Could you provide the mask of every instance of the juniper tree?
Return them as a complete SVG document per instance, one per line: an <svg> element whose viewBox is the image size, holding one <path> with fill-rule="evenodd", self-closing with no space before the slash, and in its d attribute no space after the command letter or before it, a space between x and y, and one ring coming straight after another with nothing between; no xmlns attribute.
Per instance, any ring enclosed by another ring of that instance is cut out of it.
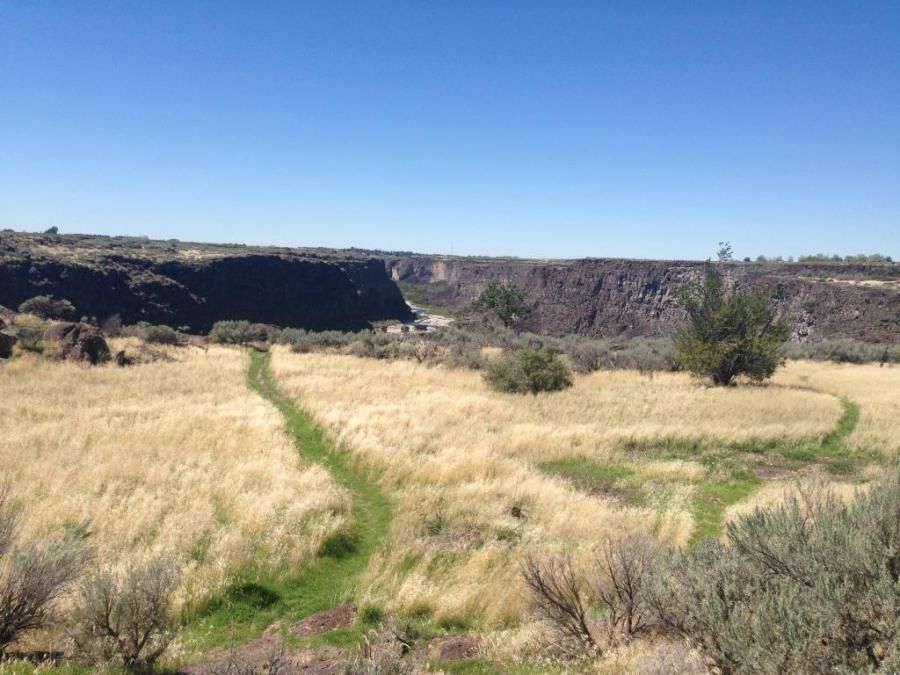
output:
<svg viewBox="0 0 900 675"><path fill-rule="evenodd" d="M510 328L530 313L530 309L527 303L524 291L514 284L503 284L496 282L491 282L474 303L475 309L486 309L493 310L505 327Z"/></svg>
<svg viewBox="0 0 900 675"><path fill-rule="evenodd" d="M730 385L738 375L746 375L756 381L761 381L771 376L782 361L778 349L788 337L790 330L786 321L777 318L770 294L761 289L738 289L728 292L722 273L707 261L701 280L687 283L680 291L679 298L688 315L688 323L675 334L676 355L681 364L689 371L699 376L711 378L716 385Z"/></svg>

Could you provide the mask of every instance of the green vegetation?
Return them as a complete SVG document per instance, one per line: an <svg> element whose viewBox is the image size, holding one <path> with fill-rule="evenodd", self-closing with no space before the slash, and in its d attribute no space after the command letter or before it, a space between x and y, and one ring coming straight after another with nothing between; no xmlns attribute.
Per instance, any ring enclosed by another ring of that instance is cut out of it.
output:
<svg viewBox="0 0 900 675"><path fill-rule="evenodd" d="M370 557L383 543L387 535L391 518L391 504L378 487L357 467L353 465L348 455L334 446L322 431L276 387L268 367L268 354L252 353L248 379L251 388L272 402L282 413L299 452L305 461L321 464L352 496L352 522L348 529L329 538L321 547L319 557L303 571L286 579L245 579L236 583L223 595L210 601L194 615L185 627L184 636L187 641L202 648L221 647L231 642L242 643L257 636L277 619L297 620L352 599L357 576L365 569Z"/></svg>
<svg viewBox="0 0 900 675"><path fill-rule="evenodd" d="M599 464L586 459L570 459L548 462L539 465L540 469L546 473L566 478L575 488L587 493L615 497L630 505L640 506L646 504L648 496L643 489L640 475L636 468L625 464L614 463L608 464Z"/></svg>
<svg viewBox="0 0 900 675"><path fill-rule="evenodd" d="M893 263L892 257L888 255L878 254L862 254L841 256L836 254L830 255L819 253L798 256L797 261L803 263L813 262L818 263L844 263L867 264L878 264Z"/></svg>
<svg viewBox="0 0 900 675"><path fill-rule="evenodd" d="M817 466L848 479L862 479L859 470L866 462L878 463L884 460L879 454L853 452L844 443L859 422L859 407L851 401L842 400L844 411L834 430L815 443L792 443L744 444L680 442L643 444L628 444L619 450L635 460L602 464L585 457L541 463L538 467L546 473L566 478L575 488L587 493L613 497L633 506L646 506L666 493L666 486L648 479L642 472L641 463L649 459L694 461L706 468L706 475L695 482L690 506L697 525L691 542L695 545L705 538L718 538L723 531L725 513L728 507L744 500L765 483L757 474L769 472L786 476L795 475L800 469Z"/></svg>
<svg viewBox="0 0 900 675"><path fill-rule="evenodd" d="M492 281L475 302L473 306L476 309L492 310L506 328L512 327L530 313L530 308L527 304L525 293L517 286L513 284L503 284Z"/></svg>
<svg viewBox="0 0 900 675"><path fill-rule="evenodd" d="M900 472L895 465L883 479L847 503L820 481L805 482L780 505L742 515L728 525L726 543L708 537L687 551L663 550L651 539L640 534L604 544L592 565L578 569L569 557L527 558L521 571L537 610L550 627L549 643L575 653L594 655L646 631L689 642L718 672L733 675L757 673L838 673L895 672L900 663L900 530L896 525L900 508ZM588 618L598 611L606 615L605 632Z"/></svg>
<svg viewBox="0 0 900 675"><path fill-rule="evenodd" d="M799 673L895 671L900 663L900 614L895 610L900 602L900 531L897 527L897 515L900 511L900 474L895 470L847 505L822 485L806 485L779 507L757 510L728 525L726 544L707 539L688 553L673 553L656 581L651 602L661 625L675 634L694 641L724 673L786 672Z"/></svg>
<svg viewBox="0 0 900 675"><path fill-rule="evenodd" d="M19 305L19 312L26 314L31 314L46 320L71 320L75 318L76 313L76 309L72 303L65 299L58 300L49 295L41 295L30 298Z"/></svg>
<svg viewBox="0 0 900 675"><path fill-rule="evenodd" d="M226 320L216 322L210 331L209 336L213 342L225 344L245 344L256 341L266 341L268 337L267 327L260 324L256 324L243 320Z"/></svg>
<svg viewBox="0 0 900 675"><path fill-rule="evenodd" d="M546 350L521 350L503 356L490 364L485 374L485 380L492 389L500 392L521 394L559 391L573 385L571 374L565 363L556 355Z"/></svg>
<svg viewBox="0 0 900 675"><path fill-rule="evenodd" d="M746 375L755 381L761 381L771 376L781 361L778 350L789 334L789 326L785 321L777 319L768 294L761 290L736 290L727 294L723 277L713 264L707 263L702 280L686 284L680 295L681 302L688 314L689 323L677 333L675 339L676 353L681 364L695 375L711 378L716 385L730 385L738 375Z"/></svg>

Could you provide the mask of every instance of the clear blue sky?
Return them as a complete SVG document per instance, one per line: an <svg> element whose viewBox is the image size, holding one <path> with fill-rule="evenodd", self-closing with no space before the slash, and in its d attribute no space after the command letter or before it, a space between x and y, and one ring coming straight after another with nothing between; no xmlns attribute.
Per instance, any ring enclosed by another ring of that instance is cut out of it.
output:
<svg viewBox="0 0 900 675"><path fill-rule="evenodd" d="M192 240L337 246L550 257L603 256L706 258L722 238L733 242L736 255L881 252L900 258L900 2L552 2L399 2L252 2L0 0L0 227L148 236Z"/></svg>

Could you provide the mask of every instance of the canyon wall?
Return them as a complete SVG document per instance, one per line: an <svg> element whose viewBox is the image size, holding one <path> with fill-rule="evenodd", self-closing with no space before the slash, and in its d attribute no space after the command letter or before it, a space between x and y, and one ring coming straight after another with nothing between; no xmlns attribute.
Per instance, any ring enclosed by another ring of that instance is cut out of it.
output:
<svg viewBox="0 0 900 675"><path fill-rule="evenodd" d="M388 256L383 259L388 272L395 281L428 301L456 308L466 308L493 281L516 284L523 289L533 310L523 326L539 334L560 335L571 333L596 336L670 336L685 316L677 301L677 290L686 280L702 272L703 262L596 259L547 261L500 258L467 258L443 256ZM833 337L848 337L877 342L900 341L900 265L872 265L781 263L727 263L720 266L733 283L770 288L782 314L792 322L795 340L814 340Z"/></svg>
<svg viewBox="0 0 900 675"><path fill-rule="evenodd" d="M368 327L373 320L408 320L412 315L395 283L388 276L380 259L357 256L326 255L287 249L219 248L127 240L127 245L113 245L124 238L42 236L0 232L0 304L12 308L34 295L49 295L70 300L80 314L102 321L116 313L127 325L142 321L204 332L217 320L236 319L316 330L357 330Z"/></svg>

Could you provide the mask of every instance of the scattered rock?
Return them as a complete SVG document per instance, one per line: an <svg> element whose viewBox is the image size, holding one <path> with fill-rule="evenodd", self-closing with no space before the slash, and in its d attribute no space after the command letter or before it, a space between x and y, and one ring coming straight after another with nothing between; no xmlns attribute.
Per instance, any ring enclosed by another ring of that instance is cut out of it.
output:
<svg viewBox="0 0 900 675"><path fill-rule="evenodd" d="M280 675L341 675L343 671L343 664L339 651L333 647L324 647L316 650L306 649L286 649L278 636L266 635L237 649L215 653L205 662L185 667L178 671L180 675L219 675L223 673L257 673L276 672Z"/></svg>
<svg viewBox="0 0 900 675"><path fill-rule="evenodd" d="M11 357L13 348L17 341L16 337L6 332L0 331L0 358L5 359Z"/></svg>
<svg viewBox="0 0 900 675"><path fill-rule="evenodd" d="M352 626L356 618L357 608L353 603L347 603L336 607L310 616L292 625L290 629L293 634L299 637L306 637L323 634L339 628L344 628Z"/></svg>
<svg viewBox="0 0 900 675"><path fill-rule="evenodd" d="M88 324L67 322L53 325L44 332L43 340L56 343L56 355L58 359L67 360L86 361L93 365L104 363L110 360L110 352L107 344L98 328Z"/></svg>
<svg viewBox="0 0 900 675"><path fill-rule="evenodd" d="M122 351L117 352L114 358L116 363L120 367L124 367L134 365L135 361L134 357L127 355L125 351L121 350Z"/></svg>
<svg viewBox="0 0 900 675"><path fill-rule="evenodd" d="M432 643L430 649L432 657L444 662L451 662L471 658L477 655L481 647L482 642L480 637L476 636L471 636L461 635L439 640Z"/></svg>

